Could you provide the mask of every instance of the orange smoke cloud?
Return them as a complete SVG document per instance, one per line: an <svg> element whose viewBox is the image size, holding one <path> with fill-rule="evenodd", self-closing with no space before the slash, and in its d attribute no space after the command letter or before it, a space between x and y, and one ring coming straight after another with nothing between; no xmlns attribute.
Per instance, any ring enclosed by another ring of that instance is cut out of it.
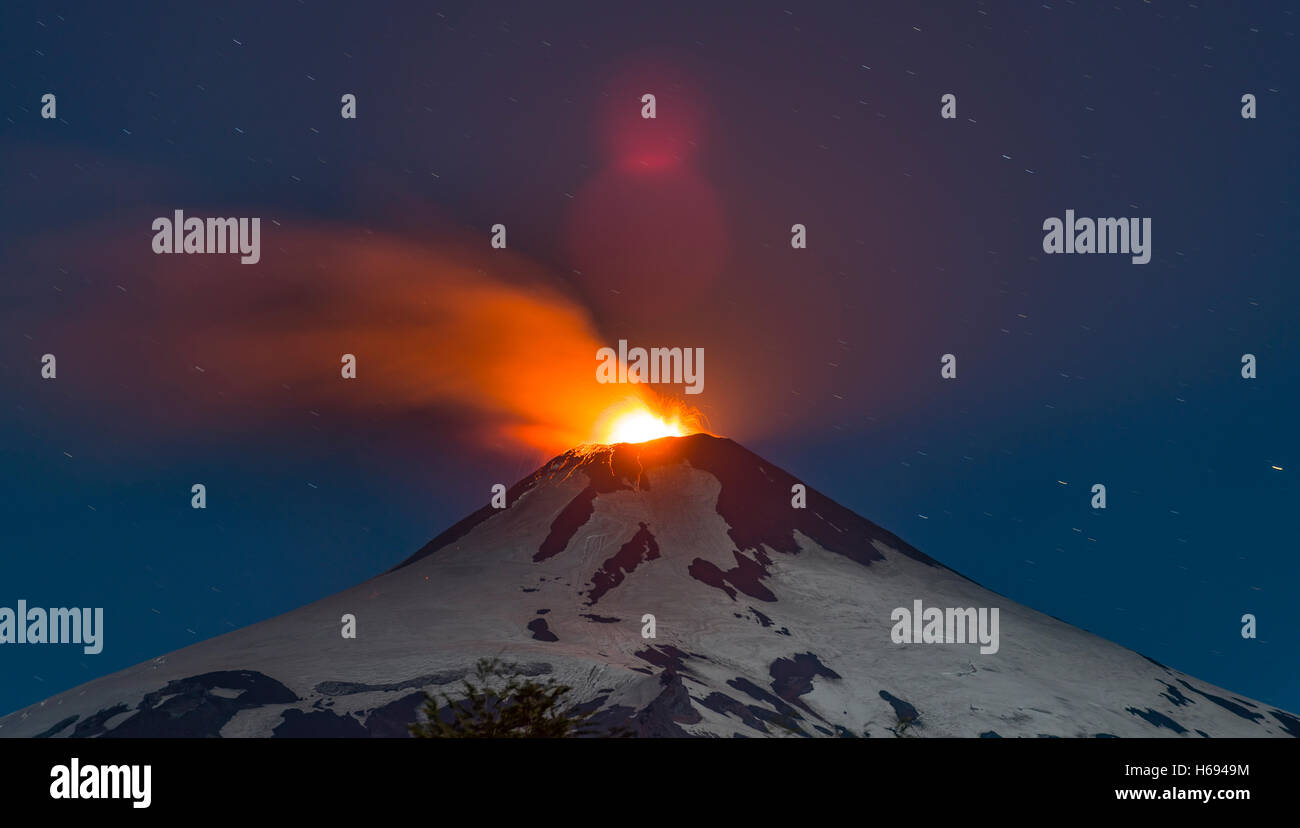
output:
<svg viewBox="0 0 1300 828"><path fill-rule="evenodd" d="M611 410L621 410L632 396L649 410L696 430L694 412L662 399L647 387L598 384L595 352L604 345L588 313L538 268L510 252L489 249L486 236L474 247L446 242L431 246L339 228L277 226L264 220L262 263L242 266L235 255L153 255L136 236L85 266L100 273L82 298L83 309L43 334L39 348L59 353L61 376L98 385L96 399L108 398L155 426L241 422L285 413L438 410L450 412L487 439L509 438L549 452L602 438ZM345 353L356 356L356 380L340 376Z"/></svg>

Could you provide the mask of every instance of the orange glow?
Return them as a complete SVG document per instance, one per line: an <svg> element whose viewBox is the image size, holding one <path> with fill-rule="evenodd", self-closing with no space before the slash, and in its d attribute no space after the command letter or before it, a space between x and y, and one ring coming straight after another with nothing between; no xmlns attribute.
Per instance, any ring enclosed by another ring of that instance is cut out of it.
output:
<svg viewBox="0 0 1300 828"><path fill-rule="evenodd" d="M664 399L652 403L636 397L630 397L608 408L598 418L593 431L593 442L601 444L636 443L672 436L683 436L703 430L700 424L700 415L679 401Z"/></svg>
<svg viewBox="0 0 1300 828"><path fill-rule="evenodd" d="M523 446L549 457L586 443L638 442L703 430L698 413L680 401L663 397L651 387L596 382L597 350L607 345L586 308L558 287L540 266L502 250L489 257L478 246L447 237L422 243L339 227L298 224L277 234L277 260L250 280L236 258L224 257L193 278L181 278L167 257L152 257L130 277L115 275L130 301L121 301L109 312L67 319L59 336L76 363L84 366L98 400L117 404L157 430L186 425L242 431L250 420L366 422L377 416L438 418L462 438L492 447ZM165 377L146 404L121 381L120 364L129 364L153 377ZM359 367L354 380L340 377L341 355L354 354ZM112 251L126 242L114 240L101 246ZM82 300L87 308L100 308L104 302ZM101 245L86 243L79 248L100 251ZM101 257L114 262L128 253Z"/></svg>
<svg viewBox="0 0 1300 828"><path fill-rule="evenodd" d="M682 432L675 426L665 422L647 411L623 415L612 427L605 442L612 443L625 442L629 443L642 442L668 436L683 436Z"/></svg>

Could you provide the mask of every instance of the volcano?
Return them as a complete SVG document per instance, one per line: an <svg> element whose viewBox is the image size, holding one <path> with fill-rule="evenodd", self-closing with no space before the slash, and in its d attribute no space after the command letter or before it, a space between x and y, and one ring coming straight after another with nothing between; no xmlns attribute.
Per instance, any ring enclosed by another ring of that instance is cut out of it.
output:
<svg viewBox="0 0 1300 828"><path fill-rule="evenodd" d="M404 737L420 716L424 691L453 693L480 658L496 657L518 664L523 672L572 687L568 699L594 712L591 723L644 736L795 737L829 736L916 737L1300 736L1300 718L1197 680L1137 653L993 593L810 488L799 498L800 481L728 439L698 434L632 444L586 447L561 455L507 491L506 508L483 507L387 572L311 605L107 676L0 719L0 737ZM997 646L931 641L921 634L898 643L895 612L919 607L998 609ZM356 638L339 633L343 615L356 618Z"/></svg>

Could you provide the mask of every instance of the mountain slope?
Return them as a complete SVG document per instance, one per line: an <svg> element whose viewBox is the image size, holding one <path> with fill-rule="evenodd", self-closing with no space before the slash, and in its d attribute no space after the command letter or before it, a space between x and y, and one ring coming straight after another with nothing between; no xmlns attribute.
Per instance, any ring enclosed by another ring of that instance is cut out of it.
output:
<svg viewBox="0 0 1300 828"><path fill-rule="evenodd" d="M1300 736L1300 719L1188 677L1117 645L1005 599L948 569L896 537L808 488L806 508L792 507L793 478L730 440L694 435L564 454L509 490L506 510L480 509L385 574L306 607L110 675L0 719L0 736L405 736L426 690L452 691L480 657L500 656L574 688L570 698L595 708L597 723L627 727L644 736ZM891 613L918 600L927 608L999 608L998 650L984 655L977 644L894 643ZM356 615L357 639L340 637L342 615ZM642 638L645 615L654 615L656 638Z"/></svg>

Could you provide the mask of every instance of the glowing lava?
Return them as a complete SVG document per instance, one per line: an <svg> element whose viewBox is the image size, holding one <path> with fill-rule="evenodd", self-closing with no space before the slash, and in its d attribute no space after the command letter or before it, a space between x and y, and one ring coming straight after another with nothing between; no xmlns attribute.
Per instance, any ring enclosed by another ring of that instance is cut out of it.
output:
<svg viewBox="0 0 1300 828"><path fill-rule="evenodd" d="M599 419L594 430L594 442L601 444L636 443L674 436L683 436L700 431L699 416L683 404L673 401L662 406L665 410L657 411L648 403L640 399L630 398L607 409Z"/></svg>
<svg viewBox="0 0 1300 828"><path fill-rule="evenodd" d="M666 422L647 411L643 411L622 416L614 423L605 442L610 443L630 443L643 442L669 436L682 436L683 432L674 425Z"/></svg>

